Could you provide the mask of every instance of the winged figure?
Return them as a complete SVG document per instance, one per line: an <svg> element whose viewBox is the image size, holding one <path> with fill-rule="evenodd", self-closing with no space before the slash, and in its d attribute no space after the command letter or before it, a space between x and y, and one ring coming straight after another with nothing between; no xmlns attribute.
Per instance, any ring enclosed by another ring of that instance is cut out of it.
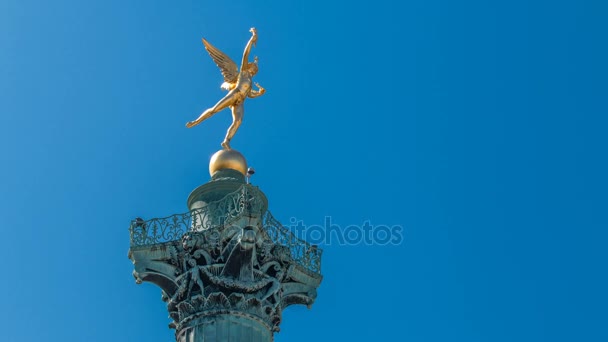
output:
<svg viewBox="0 0 608 342"><path fill-rule="evenodd" d="M186 127L190 128L195 126L222 110L228 107L232 110L233 121L227 132L224 140L221 145L225 149L231 149L230 142L238 129L242 122L244 112L243 105L246 98L254 98L263 95L266 91L257 83L253 83L252 78L258 72L257 57L254 58L254 62L250 63L248 59L251 47L257 43L257 33L255 28L250 28L252 35L245 48L242 59L240 71L234 61L230 59L227 55L212 45L203 38L202 40L206 50L214 61L219 67L225 81L220 88L228 90L228 94L212 107L206 110L195 120L187 123ZM258 89L253 89L252 82Z"/></svg>

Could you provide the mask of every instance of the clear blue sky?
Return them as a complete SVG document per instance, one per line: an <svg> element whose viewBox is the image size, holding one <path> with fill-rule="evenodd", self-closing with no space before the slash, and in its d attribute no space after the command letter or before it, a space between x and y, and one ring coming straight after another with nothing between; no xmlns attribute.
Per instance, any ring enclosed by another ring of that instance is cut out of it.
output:
<svg viewBox="0 0 608 342"><path fill-rule="evenodd" d="M289 307L276 341L345 340L462 341L608 341L607 216L608 10L604 1L299 1L47 1L5 0L0 3L0 206L2 249L0 341L172 341L173 335L159 289L150 284L135 285L127 257L129 220L136 216L150 218L185 212L188 192L208 180L207 165L231 120L228 110L190 131L183 126L222 96L220 74L199 41L203 36L237 60L253 26L258 27L260 71L256 78L268 91L266 95L246 103L245 122L232 143L258 171L253 180L266 192L274 215L286 224L292 216L310 224L323 224L325 215L341 226L364 223L404 226L402 245L324 245L323 281L314 308Z"/></svg>

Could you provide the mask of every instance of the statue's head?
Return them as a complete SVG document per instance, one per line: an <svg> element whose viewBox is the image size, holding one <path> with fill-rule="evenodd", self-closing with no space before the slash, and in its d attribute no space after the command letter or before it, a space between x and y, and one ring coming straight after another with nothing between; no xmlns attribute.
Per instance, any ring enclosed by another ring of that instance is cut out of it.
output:
<svg viewBox="0 0 608 342"><path fill-rule="evenodd" d="M248 63L248 71L252 76L256 74L257 74L258 70L258 64L257 66L258 61L258 57L256 56L253 63Z"/></svg>

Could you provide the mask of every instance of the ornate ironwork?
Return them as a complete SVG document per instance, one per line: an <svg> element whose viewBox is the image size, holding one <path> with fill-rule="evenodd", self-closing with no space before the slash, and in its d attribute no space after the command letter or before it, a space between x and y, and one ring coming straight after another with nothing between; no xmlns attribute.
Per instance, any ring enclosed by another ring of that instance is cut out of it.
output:
<svg viewBox="0 0 608 342"><path fill-rule="evenodd" d="M305 268L313 272L320 273L321 269L321 258L322 250L315 245L312 245L305 241L297 237L288 229L282 225L279 221L275 219L269 211L267 211L264 216L263 223L264 230L269 236L272 241L276 244L288 247L292 258Z"/></svg>
<svg viewBox="0 0 608 342"><path fill-rule="evenodd" d="M262 218L261 224L262 228L261 232L266 233L265 237L274 243L285 247L294 261L308 271L319 274L321 270L321 258L322 250L299 238L272 216L270 211L263 212L264 204L261 198L260 190L253 186L246 184L235 191L227 195L219 201L207 203L204 207L184 213L162 218L156 218L145 221L141 217L131 221L130 230L130 239L131 247L147 246L180 240L185 233L215 229L221 229L229 225L233 222L245 216L258 216Z"/></svg>

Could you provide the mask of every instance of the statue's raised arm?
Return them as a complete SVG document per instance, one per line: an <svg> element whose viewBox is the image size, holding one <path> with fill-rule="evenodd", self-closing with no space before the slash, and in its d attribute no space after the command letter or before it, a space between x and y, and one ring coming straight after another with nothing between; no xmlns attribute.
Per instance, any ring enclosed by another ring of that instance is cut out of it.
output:
<svg viewBox="0 0 608 342"><path fill-rule="evenodd" d="M222 110L228 107L232 110L233 122L229 128L225 138L221 145L225 149L230 149L230 142L240 125L244 114L243 103L247 97L252 98L259 97L265 93L265 89L255 83L259 90L252 89L253 82L252 78L258 71L257 56L251 64L248 60L251 47L257 44L257 32L255 28L250 28L252 35L247 44L244 51L240 70L237 69L236 63L220 50L216 48L203 38L203 43L207 51L219 68L224 78L223 89L229 90L229 93L214 106L204 111L197 119L186 124L188 128L195 126Z"/></svg>
<svg viewBox="0 0 608 342"><path fill-rule="evenodd" d="M246 68L249 63L248 60L249 55L252 45L256 45L257 41L257 33L256 29L252 27L250 30L252 34L252 36L248 42L243 53L243 55L241 65L241 71L245 68Z"/></svg>

